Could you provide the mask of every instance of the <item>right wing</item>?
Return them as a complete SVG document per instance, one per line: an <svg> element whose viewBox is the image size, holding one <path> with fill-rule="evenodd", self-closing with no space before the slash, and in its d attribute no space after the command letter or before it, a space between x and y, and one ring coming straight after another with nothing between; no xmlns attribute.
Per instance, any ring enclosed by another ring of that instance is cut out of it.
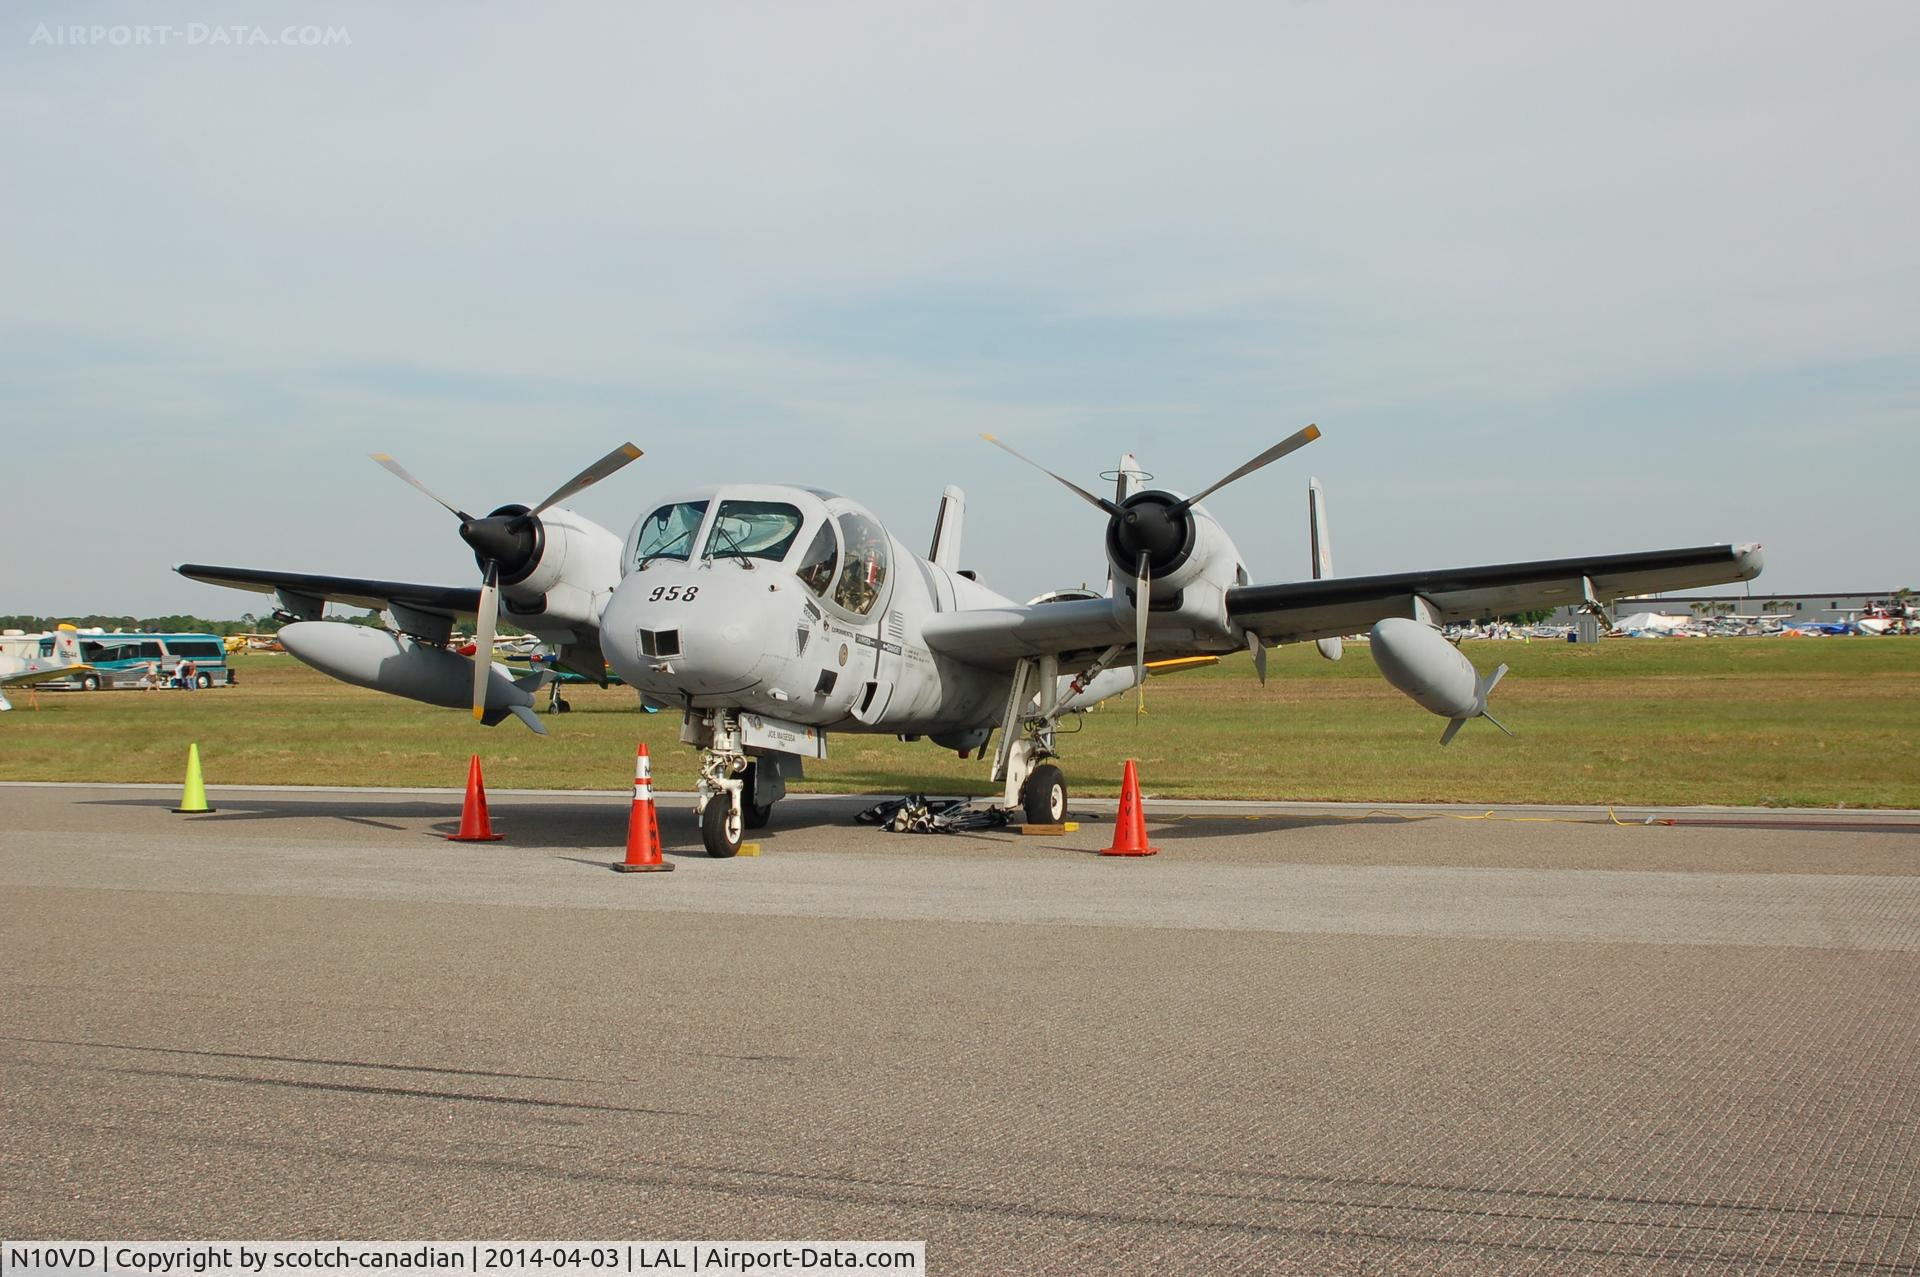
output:
<svg viewBox="0 0 1920 1277"><path fill-rule="evenodd" d="M284 592L306 599L380 611L396 603L413 610L444 615L452 619L473 618L478 611L478 588L407 583L361 578L191 564L178 565L176 572L195 581L270 594Z"/></svg>

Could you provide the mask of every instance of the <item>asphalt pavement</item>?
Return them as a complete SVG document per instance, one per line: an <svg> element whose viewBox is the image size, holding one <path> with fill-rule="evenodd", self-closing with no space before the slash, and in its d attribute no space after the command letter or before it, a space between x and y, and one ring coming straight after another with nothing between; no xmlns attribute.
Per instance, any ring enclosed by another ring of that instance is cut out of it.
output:
<svg viewBox="0 0 1920 1277"><path fill-rule="evenodd" d="M444 793L214 790L215 815L172 816L172 794L146 788L0 786L0 1235L14 1237L926 1238L931 1272L1920 1272L1920 818L1911 813L1634 812L1153 804L1154 858L1104 859L1110 804L1067 837L893 835L852 824L860 799L789 801L755 857L710 861L679 799L661 817L675 873L617 875L624 797L494 794L499 844L449 844L458 798Z"/></svg>

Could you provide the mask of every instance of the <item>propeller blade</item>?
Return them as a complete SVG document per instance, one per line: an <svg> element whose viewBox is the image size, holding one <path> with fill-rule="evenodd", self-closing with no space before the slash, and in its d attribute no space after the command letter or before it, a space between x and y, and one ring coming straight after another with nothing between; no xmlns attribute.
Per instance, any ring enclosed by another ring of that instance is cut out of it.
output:
<svg viewBox="0 0 1920 1277"><path fill-rule="evenodd" d="M1182 511L1198 503L1208 496L1235 481L1310 443L1321 436L1316 425L1310 425L1270 448L1198 493L1186 499L1173 508Z"/></svg>
<svg viewBox="0 0 1920 1277"><path fill-rule="evenodd" d="M1263 640L1256 632L1248 631L1246 637L1248 647L1251 653L1258 681L1262 686L1266 685L1268 664L1267 651Z"/></svg>
<svg viewBox="0 0 1920 1277"><path fill-rule="evenodd" d="M487 695L492 667L492 649L497 628L498 608L497 564L489 560L479 597L476 620L472 715L477 722L484 719Z"/></svg>
<svg viewBox="0 0 1920 1277"><path fill-rule="evenodd" d="M1139 556L1135 595L1135 674L1137 694L1136 715L1144 711L1145 668L1151 580L1150 556L1144 552Z"/></svg>
<svg viewBox="0 0 1920 1277"><path fill-rule="evenodd" d="M642 455L642 451L629 441L615 449L560 487L530 511L530 515L536 515L608 477Z"/></svg>
<svg viewBox="0 0 1920 1277"><path fill-rule="evenodd" d="M983 439L1052 478L1090 504L1110 515L1119 513L1119 507L1114 503L1094 495L1071 481L1055 473L1015 450L995 436L989 433L981 433Z"/></svg>
<svg viewBox="0 0 1920 1277"><path fill-rule="evenodd" d="M383 453L368 454L372 460L452 513L464 523L471 521L471 516L435 494L390 455Z"/></svg>

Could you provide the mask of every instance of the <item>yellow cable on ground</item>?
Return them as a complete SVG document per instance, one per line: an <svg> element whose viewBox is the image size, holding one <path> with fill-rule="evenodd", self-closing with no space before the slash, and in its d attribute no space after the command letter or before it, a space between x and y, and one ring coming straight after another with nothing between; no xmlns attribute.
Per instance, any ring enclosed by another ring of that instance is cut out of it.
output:
<svg viewBox="0 0 1920 1277"><path fill-rule="evenodd" d="M1408 812L1371 809L1358 815L1339 817L1348 820L1364 820L1375 815L1412 821L1436 818L1446 818L1468 821L1495 821L1511 823L1559 823L1583 825L1606 823L1602 821L1561 817L1504 815L1492 810L1476 814L1463 814L1439 811ZM1621 821L1610 804L1606 809L1607 822L1619 827L1632 828L1654 825L1672 826L1672 819L1650 817L1641 822ZM1240 819L1251 821L1280 818L1288 813L1259 813L1242 815ZM1169 818L1175 820L1220 819L1216 817L1189 813L1182 813Z"/></svg>

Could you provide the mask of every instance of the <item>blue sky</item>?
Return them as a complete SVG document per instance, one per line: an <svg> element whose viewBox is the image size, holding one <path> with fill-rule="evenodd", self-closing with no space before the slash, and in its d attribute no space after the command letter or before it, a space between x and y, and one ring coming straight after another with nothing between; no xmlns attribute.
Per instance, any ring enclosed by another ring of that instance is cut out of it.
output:
<svg viewBox="0 0 1920 1277"><path fill-rule="evenodd" d="M1325 439L1211 501L1262 580L1305 574L1305 479L1327 484L1338 571L1359 573L1739 539L1768 545L1762 592L1920 585L1911 511L1920 429L1920 90L1907 65L1920 25L1913 5L1472 6L1205 4L248 5L240 14L269 40L302 23L346 33L329 46L213 42L204 30L237 14L166 3L14 8L0 24L0 134L10 187L0 206L0 392L9 495L0 612L242 612L257 600L174 578L183 559L456 582L474 571L446 516L364 459L385 449L463 505L532 500L624 438L648 456L577 503L620 532L664 489L737 477L828 486L866 501L911 544L925 538L942 483L969 491L969 563L1015 596L1101 577L1098 518L975 437L985 429L1087 483L1130 447L1164 483L1195 489L1311 420ZM165 46L55 36L57 27L169 28Z"/></svg>

